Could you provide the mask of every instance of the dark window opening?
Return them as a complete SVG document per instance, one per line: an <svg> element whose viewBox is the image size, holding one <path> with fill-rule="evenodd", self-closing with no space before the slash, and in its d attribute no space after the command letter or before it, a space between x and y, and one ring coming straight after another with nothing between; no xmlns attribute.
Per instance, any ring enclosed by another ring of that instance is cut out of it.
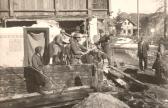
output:
<svg viewBox="0 0 168 108"><path fill-rule="evenodd" d="M19 27L20 25L20 27L24 26L29 27L33 25L33 24L37 24L37 22L35 21L7 21L6 23L6 27Z"/></svg>
<svg viewBox="0 0 168 108"><path fill-rule="evenodd" d="M79 26L80 26L80 32L83 33L84 33L84 27L83 22L85 21L59 21L59 26L64 29L65 29L66 32L70 34L75 31L76 27Z"/></svg>

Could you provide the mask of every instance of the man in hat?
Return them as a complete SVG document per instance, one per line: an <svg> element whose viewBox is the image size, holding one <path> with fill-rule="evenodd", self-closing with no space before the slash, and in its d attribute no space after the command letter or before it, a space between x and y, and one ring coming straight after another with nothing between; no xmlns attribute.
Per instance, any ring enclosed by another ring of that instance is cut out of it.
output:
<svg viewBox="0 0 168 108"><path fill-rule="evenodd" d="M147 63L148 57L148 53L147 53L149 49L149 44L145 41L143 35L138 43L138 51L137 55L139 58L139 66L140 70L145 71L143 70L147 69L147 65L148 61Z"/></svg>
<svg viewBox="0 0 168 108"><path fill-rule="evenodd" d="M80 40L81 40L81 36L80 33L78 33L74 34L74 35L70 42L70 47L71 51L70 49L71 53L71 64L82 64L81 60L81 56L83 55L86 50L87 52L87 50L83 45L79 44Z"/></svg>
<svg viewBox="0 0 168 108"><path fill-rule="evenodd" d="M51 46L52 46L50 50L51 50L52 53L51 56L53 59L53 64L58 65L63 63L63 55L64 45L70 42L68 42L69 40L70 39L66 36L65 35L65 30L62 29L60 32L60 34L56 36L55 37L53 41Z"/></svg>

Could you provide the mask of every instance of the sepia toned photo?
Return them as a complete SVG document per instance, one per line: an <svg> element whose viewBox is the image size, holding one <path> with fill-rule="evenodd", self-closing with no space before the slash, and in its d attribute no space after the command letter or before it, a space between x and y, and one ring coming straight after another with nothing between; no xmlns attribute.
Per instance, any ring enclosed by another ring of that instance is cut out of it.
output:
<svg viewBox="0 0 168 108"><path fill-rule="evenodd" d="M0 0L0 87L0 108L168 108L168 13L168 0Z"/></svg>

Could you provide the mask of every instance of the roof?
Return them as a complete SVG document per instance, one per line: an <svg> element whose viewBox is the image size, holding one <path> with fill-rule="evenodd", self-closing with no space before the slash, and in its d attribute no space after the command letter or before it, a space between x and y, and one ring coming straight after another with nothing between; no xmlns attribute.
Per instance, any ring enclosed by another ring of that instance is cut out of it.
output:
<svg viewBox="0 0 168 108"><path fill-rule="evenodd" d="M130 14L123 12L119 15L123 18L121 18L123 22L124 21L127 19L131 22L136 26L137 26L137 13L132 13ZM139 23L141 27L141 19L145 17L147 14L140 13L139 15L140 23Z"/></svg>
<svg viewBox="0 0 168 108"><path fill-rule="evenodd" d="M125 18L124 21L127 20L130 22L135 26L138 24L132 20L128 18Z"/></svg>

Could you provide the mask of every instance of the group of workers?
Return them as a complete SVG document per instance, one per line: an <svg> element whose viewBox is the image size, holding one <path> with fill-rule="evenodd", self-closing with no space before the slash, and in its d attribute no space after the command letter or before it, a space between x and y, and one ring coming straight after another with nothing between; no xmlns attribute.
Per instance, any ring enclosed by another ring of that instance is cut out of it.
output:
<svg viewBox="0 0 168 108"><path fill-rule="evenodd" d="M50 54L51 60L53 65L62 65L64 64L73 65L85 63L95 63L93 64L100 63L102 60L104 64L104 60L105 58L108 62L108 65L112 65L114 66L116 65L115 60L112 59L113 53L112 49L110 48L111 42L111 35L107 33L103 33L105 32L103 30L99 30L100 39L96 42L94 44L95 47L90 49L86 48L87 47L81 44L80 43L81 39L83 35L80 33L80 29L81 28L77 27L75 32L74 32L70 35L67 34L63 29L61 30L59 35L55 36L54 40L50 43ZM144 37L141 37L140 41L138 43L138 50L137 55L139 58L139 67L141 71L143 71L147 69L148 61L148 55L149 45L147 41L145 41ZM43 47L39 46L35 48L35 52L33 56L32 57L32 67L36 70L42 73L43 65L44 67L41 54L42 48ZM40 74L36 75L38 75L34 78L36 79L34 84L36 84L36 89L33 91L31 92L37 92L41 93L41 86L44 86L45 84L44 78ZM81 59L85 56L84 60ZM68 35L68 39L67 37Z"/></svg>
<svg viewBox="0 0 168 108"><path fill-rule="evenodd" d="M99 41L95 42L94 47L89 49L85 46L81 44L80 43L81 39L83 35L80 32L80 28L78 27L76 27L76 31L75 31L70 35L66 33L63 29L61 30L59 35L57 35L49 45L50 55L51 60L53 65L61 65L65 64L72 65L87 63L96 63L100 62L102 60L106 59L108 60L108 64L111 65L111 56L110 49L108 49L110 44L110 35L106 33L106 35L103 30L100 30L100 37ZM30 90L30 92L38 92L42 94L43 94L42 90L41 89L45 84L45 79L43 75L42 76L43 67L44 67L42 58L41 54L42 48L41 46L37 46L35 49L35 52L32 57L32 68L39 72L39 74L34 74L35 76L33 80L34 80L34 85L35 89ZM89 60L94 60L89 62L86 59L82 60L83 57L85 57ZM34 75L32 74L30 75L28 79L32 79L30 77Z"/></svg>

